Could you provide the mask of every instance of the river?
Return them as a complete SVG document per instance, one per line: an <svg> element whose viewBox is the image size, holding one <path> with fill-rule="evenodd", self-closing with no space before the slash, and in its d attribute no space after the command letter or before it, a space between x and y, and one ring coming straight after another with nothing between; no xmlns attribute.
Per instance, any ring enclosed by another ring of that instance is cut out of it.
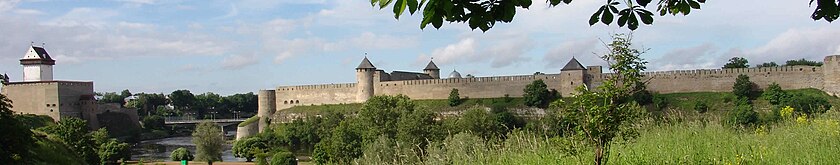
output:
<svg viewBox="0 0 840 165"><path fill-rule="evenodd" d="M175 137L143 141L134 146L131 151L131 160L139 160L142 158L145 162L152 161L170 161L169 157L171 152L179 147L183 147L188 149L191 153L195 154L195 144L192 143L192 137L188 136L182 137ZM239 158L235 158L232 153L230 144L224 144L223 147L222 158L224 162L244 162L246 159Z"/></svg>

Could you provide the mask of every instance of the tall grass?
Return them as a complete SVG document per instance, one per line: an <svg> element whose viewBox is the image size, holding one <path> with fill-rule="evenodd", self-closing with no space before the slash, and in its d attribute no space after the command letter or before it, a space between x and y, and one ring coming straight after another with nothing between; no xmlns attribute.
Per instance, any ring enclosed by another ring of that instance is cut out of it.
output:
<svg viewBox="0 0 840 165"><path fill-rule="evenodd" d="M737 130L723 126L718 122L695 121L672 124L647 125L640 131L640 136L633 141L614 145L610 150L609 163L614 164L837 164L840 160L840 122L840 114L835 109L805 122L797 122L793 119L786 119L778 124L755 129ZM476 136L467 134L457 134L448 138L439 144L434 144L427 150L428 154L423 158L423 162L402 162L402 164L591 164L592 157L591 151L583 150L579 156L573 156L566 154L567 145L561 137L550 138L525 131L513 131L505 141L485 141Z"/></svg>

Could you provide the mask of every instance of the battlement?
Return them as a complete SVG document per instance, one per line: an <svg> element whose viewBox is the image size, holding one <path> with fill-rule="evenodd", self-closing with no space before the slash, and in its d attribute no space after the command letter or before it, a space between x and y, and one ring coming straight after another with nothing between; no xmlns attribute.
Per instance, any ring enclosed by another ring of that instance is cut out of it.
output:
<svg viewBox="0 0 840 165"><path fill-rule="evenodd" d="M280 86L275 89L278 91L301 90L309 90L326 89L347 88L354 88L356 87L356 83L342 83L338 84L328 84L308 85L287 86Z"/></svg>
<svg viewBox="0 0 840 165"><path fill-rule="evenodd" d="M63 86L92 86L94 82L86 81L88 82L82 81L34 81L32 82L11 82L7 85L10 86L32 86L47 85L51 85L55 84Z"/></svg>
<svg viewBox="0 0 840 165"><path fill-rule="evenodd" d="M714 76L727 77L736 76L742 74L752 75L759 74L767 74L772 75L778 73L807 72L822 73L822 67L816 66L781 66L779 67L744 68L722 69L707 69L685 70L660 71L646 72L642 72L642 75L649 78L670 78L674 79L685 78L693 78L707 76L716 77ZM613 75L615 73L604 73L593 78L597 81L603 80Z"/></svg>
<svg viewBox="0 0 840 165"><path fill-rule="evenodd" d="M412 80L390 81L379 82L377 86L395 86L402 85L406 86L417 85L424 85L447 84L477 83L507 82L510 81L526 81L530 82L539 79L558 79L560 78L559 74L547 74L545 75L524 75L502 76L483 77L465 78L434 79Z"/></svg>

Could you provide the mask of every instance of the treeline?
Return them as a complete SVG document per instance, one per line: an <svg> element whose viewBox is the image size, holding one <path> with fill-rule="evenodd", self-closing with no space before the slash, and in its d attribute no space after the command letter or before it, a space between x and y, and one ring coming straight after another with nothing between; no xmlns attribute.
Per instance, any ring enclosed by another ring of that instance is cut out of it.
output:
<svg viewBox="0 0 840 165"><path fill-rule="evenodd" d="M118 103L126 107L138 109L138 113L142 116L185 116L189 113L191 117L200 118L210 118L211 116L217 118L230 118L244 116L250 116L256 113L257 105L257 97L253 92L223 96L210 92L196 95L187 90L178 90L174 91L169 94L157 93L141 93L133 94L127 89L119 93L114 92L98 93L96 94L102 97L99 101L103 103ZM126 98L133 97L135 98L126 102Z"/></svg>
<svg viewBox="0 0 840 165"><path fill-rule="evenodd" d="M813 61L807 60L803 58L802 59L794 60L789 60L784 63L784 65L779 65L775 62L767 62L754 66L758 68L763 67L768 67L791 66L822 66L824 62ZM727 69L728 68L748 68L751 66L747 63L749 63L747 59L742 57L734 57L728 60L730 61L721 68Z"/></svg>

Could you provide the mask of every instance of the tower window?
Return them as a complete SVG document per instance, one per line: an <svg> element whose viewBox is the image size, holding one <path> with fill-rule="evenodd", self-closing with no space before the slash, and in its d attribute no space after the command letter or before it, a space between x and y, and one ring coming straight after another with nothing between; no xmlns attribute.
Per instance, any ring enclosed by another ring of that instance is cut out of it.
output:
<svg viewBox="0 0 840 165"><path fill-rule="evenodd" d="M284 101L284 104L288 104L288 101Z"/></svg>

